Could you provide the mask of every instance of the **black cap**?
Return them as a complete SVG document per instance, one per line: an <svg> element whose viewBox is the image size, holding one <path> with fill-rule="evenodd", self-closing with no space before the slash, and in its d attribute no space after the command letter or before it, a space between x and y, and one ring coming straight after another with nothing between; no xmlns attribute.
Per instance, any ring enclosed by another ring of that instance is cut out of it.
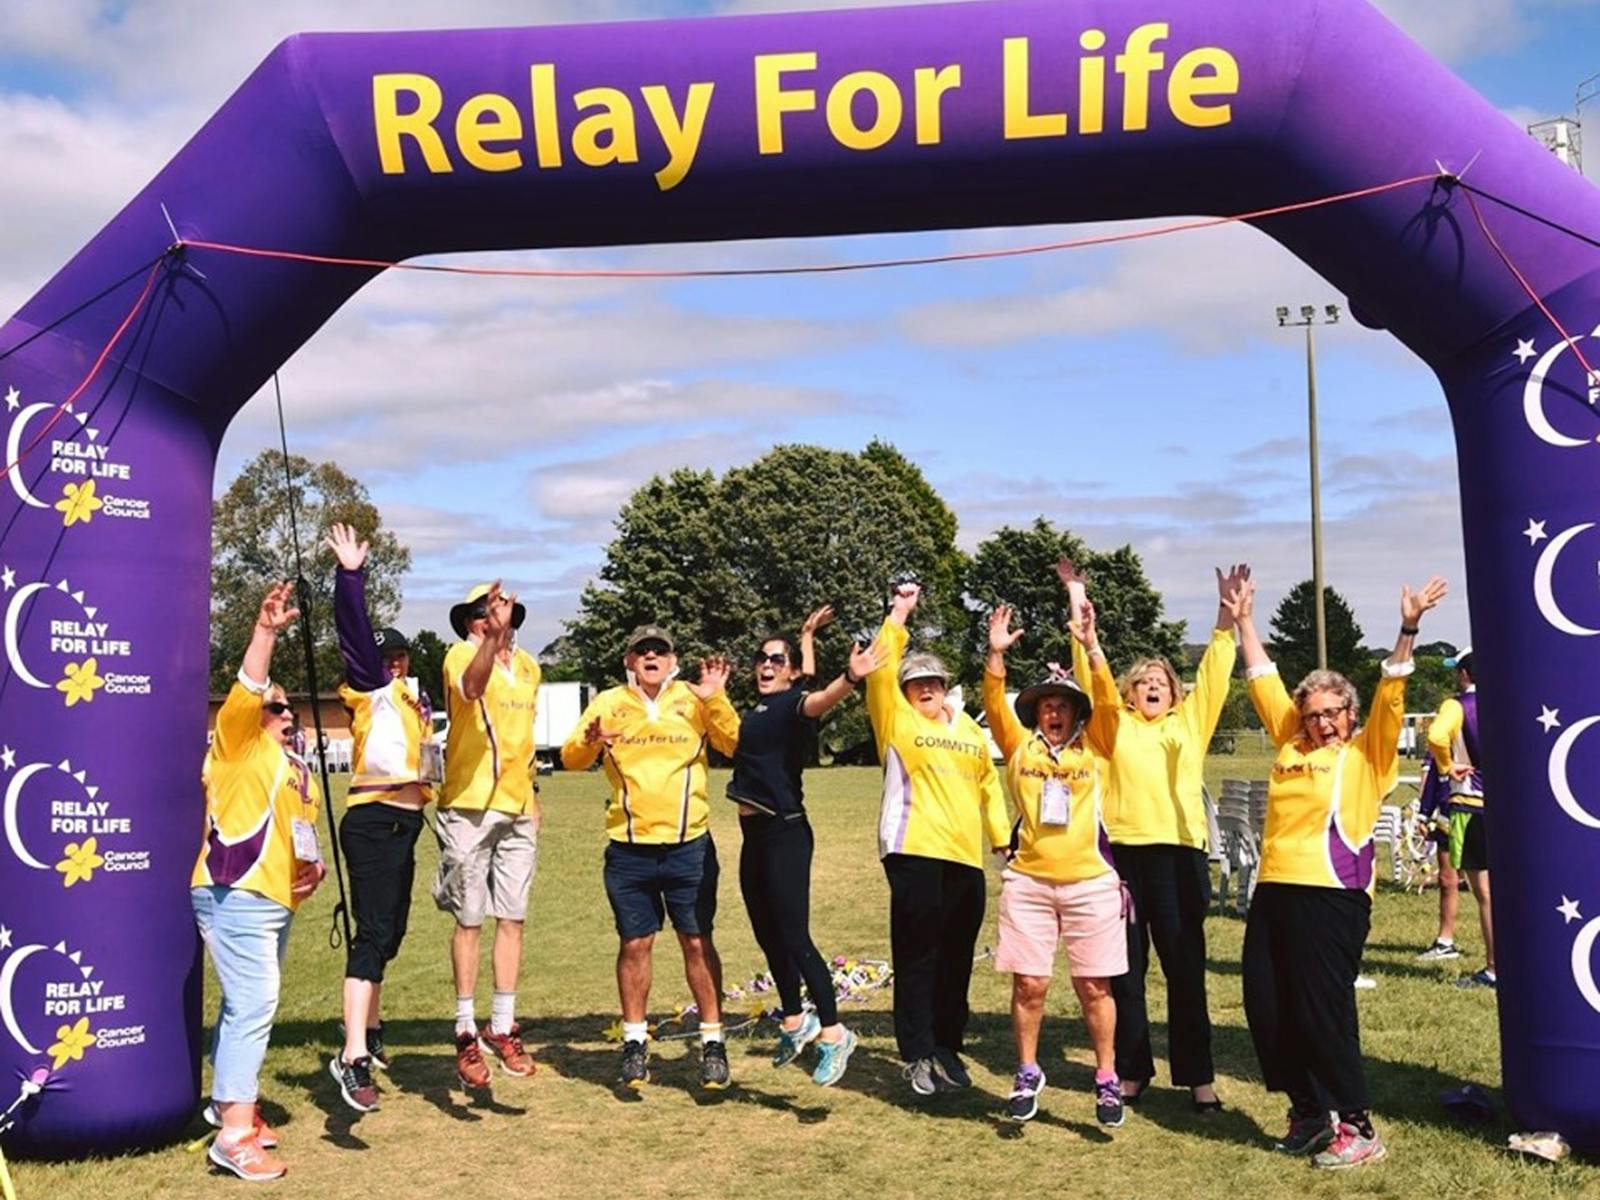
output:
<svg viewBox="0 0 1600 1200"><path fill-rule="evenodd" d="M386 627L375 632L374 639L376 644L383 656L387 657L403 654L409 654L410 650L409 642L397 629Z"/></svg>

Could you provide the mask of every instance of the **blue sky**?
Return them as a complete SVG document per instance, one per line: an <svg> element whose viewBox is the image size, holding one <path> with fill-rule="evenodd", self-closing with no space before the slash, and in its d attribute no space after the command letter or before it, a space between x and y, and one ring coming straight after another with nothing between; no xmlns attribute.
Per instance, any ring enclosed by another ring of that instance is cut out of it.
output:
<svg viewBox="0 0 1600 1200"><path fill-rule="evenodd" d="M679 283L541 282L389 277L372 284L283 369L293 448L337 460L363 479L416 556L400 627L444 629L446 605L480 577L501 574L530 601L530 642L552 637L596 566L618 504L650 474L680 465L725 469L779 441L808 440L851 450L882 436L914 458L957 511L968 548L996 527L1045 515L1106 548L1130 541L1195 639L1214 607L1210 564L1255 561L1269 603L1308 572L1303 341L1274 324L1273 306L1343 299L1268 239L1237 227L1091 251L849 276ZM0 307L11 312L143 183L282 35L300 29L484 25L775 8L780 5L395 0L327 6L292 0L277 5L6 0L0 29ZM1328 577L1353 600L1372 643L1390 637L1399 584L1437 570L1462 579L1455 468L1444 404L1432 375L1390 340L1346 322L1321 332L1319 350ZM1392 0L1378 5L1519 123L1571 110L1573 87L1600 69L1600 0ZM491 260L606 265L751 264L897 256L1055 240L1067 231L1036 228L498 256ZM220 480L275 438L270 399L256 398L224 442ZM1439 636L1466 637L1464 589L1436 620ZM1595 167L1600 167L1600 100L1590 110ZM1030 414L1058 412L1040 438Z"/></svg>

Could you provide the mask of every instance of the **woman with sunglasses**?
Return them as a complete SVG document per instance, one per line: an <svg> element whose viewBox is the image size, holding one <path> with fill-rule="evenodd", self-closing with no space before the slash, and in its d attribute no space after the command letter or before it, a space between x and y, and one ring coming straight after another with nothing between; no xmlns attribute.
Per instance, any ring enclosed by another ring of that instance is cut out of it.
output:
<svg viewBox="0 0 1600 1200"><path fill-rule="evenodd" d="M291 605L291 585L273 584L263 600L238 677L217 716L214 737L201 771L206 799L204 834L191 881L191 899L199 931L212 959L223 994L212 1046L214 1074L208 1119L221 1127L207 1154L211 1162L249 1181L277 1179L287 1170L271 1152L278 1138L259 1118L259 1077L278 1004L281 966L294 910L314 892L325 873L315 830L321 796L303 758L295 752L296 720L282 688L269 681L270 664L277 637L299 614Z"/></svg>
<svg viewBox="0 0 1600 1200"><path fill-rule="evenodd" d="M1373 837L1380 801L1396 783L1405 694L1420 618L1446 597L1446 583L1435 576L1418 592L1402 587L1400 631L1392 653L1383 664L1366 725L1358 729L1358 694L1347 678L1331 670L1312 671L1291 695L1263 647L1253 621L1253 583L1246 578L1227 602L1237 625L1252 701L1278 752L1271 773L1259 882L1251 902L1243 951L1243 984L1247 1021L1268 1090L1288 1093L1291 1103L1288 1131L1275 1148L1296 1155L1312 1155L1316 1168L1343 1169L1379 1161L1387 1152L1371 1121L1353 988L1370 924L1375 854Z"/></svg>
<svg viewBox="0 0 1600 1200"><path fill-rule="evenodd" d="M804 807L802 770L815 739L816 722L848 696L878 665L874 650L853 644L845 671L824 688L808 691L801 682L814 674L816 631L834 619L831 606L813 612L802 626L800 661L789 638L775 635L762 641L753 670L759 703L742 717L728 796L738 805L743 841L740 860L740 886L756 938L766 958L782 1004L782 1026L773 1065L779 1068L795 1060L813 1040L821 1052L812 1080L825 1087L838 1082L857 1043L857 1035L840 1024L831 973L809 932L810 871L815 841ZM815 1011L806 1011L800 998L803 979Z"/></svg>

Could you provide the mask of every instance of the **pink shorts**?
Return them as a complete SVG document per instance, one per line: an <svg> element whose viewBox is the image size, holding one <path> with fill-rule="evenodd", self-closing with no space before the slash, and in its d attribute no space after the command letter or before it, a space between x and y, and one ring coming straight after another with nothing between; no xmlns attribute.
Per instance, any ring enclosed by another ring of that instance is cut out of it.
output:
<svg viewBox="0 0 1600 1200"><path fill-rule="evenodd" d="M998 971L1042 977L1052 976L1056 943L1064 940L1071 975L1076 978L1107 978L1125 974L1128 969L1126 931L1120 879L1113 870L1092 879L1071 883L1051 883L1008 868L1004 873L1000 900L999 945L994 962Z"/></svg>

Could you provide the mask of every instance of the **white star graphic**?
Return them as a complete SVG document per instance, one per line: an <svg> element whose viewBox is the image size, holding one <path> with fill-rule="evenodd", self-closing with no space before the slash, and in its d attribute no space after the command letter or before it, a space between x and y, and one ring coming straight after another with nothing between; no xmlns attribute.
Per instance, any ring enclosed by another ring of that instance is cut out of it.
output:
<svg viewBox="0 0 1600 1200"><path fill-rule="evenodd" d="M0 925L0 950L12 948L12 931L7 927Z"/></svg>
<svg viewBox="0 0 1600 1200"><path fill-rule="evenodd" d="M1547 539L1548 535L1545 531L1545 521L1535 521L1530 517L1527 530L1522 531L1522 535L1528 538L1531 546L1536 544L1540 541Z"/></svg>
<svg viewBox="0 0 1600 1200"><path fill-rule="evenodd" d="M1544 728L1544 732L1548 733L1553 727L1561 726L1558 715L1560 710L1541 705L1542 712L1538 720Z"/></svg>
<svg viewBox="0 0 1600 1200"><path fill-rule="evenodd" d="M0 748L0 766L7 770L11 770L15 768L15 752L10 746L4 746Z"/></svg>
<svg viewBox="0 0 1600 1200"><path fill-rule="evenodd" d="M1558 910L1564 917L1564 924L1569 924L1573 921L1582 919L1579 910L1579 902L1569 898L1563 894L1563 903L1557 906Z"/></svg>
<svg viewBox="0 0 1600 1200"><path fill-rule="evenodd" d="M0 569L0 590L12 590L15 586L15 577L14 570L7 566Z"/></svg>
<svg viewBox="0 0 1600 1200"><path fill-rule="evenodd" d="M7 407L7 411L17 411L20 405L20 391L14 386L9 388L6 393L5 400Z"/></svg>
<svg viewBox="0 0 1600 1200"><path fill-rule="evenodd" d="M1537 352L1531 339L1518 339L1518 345L1513 354L1518 360L1520 364L1525 364L1528 359L1536 356Z"/></svg>

